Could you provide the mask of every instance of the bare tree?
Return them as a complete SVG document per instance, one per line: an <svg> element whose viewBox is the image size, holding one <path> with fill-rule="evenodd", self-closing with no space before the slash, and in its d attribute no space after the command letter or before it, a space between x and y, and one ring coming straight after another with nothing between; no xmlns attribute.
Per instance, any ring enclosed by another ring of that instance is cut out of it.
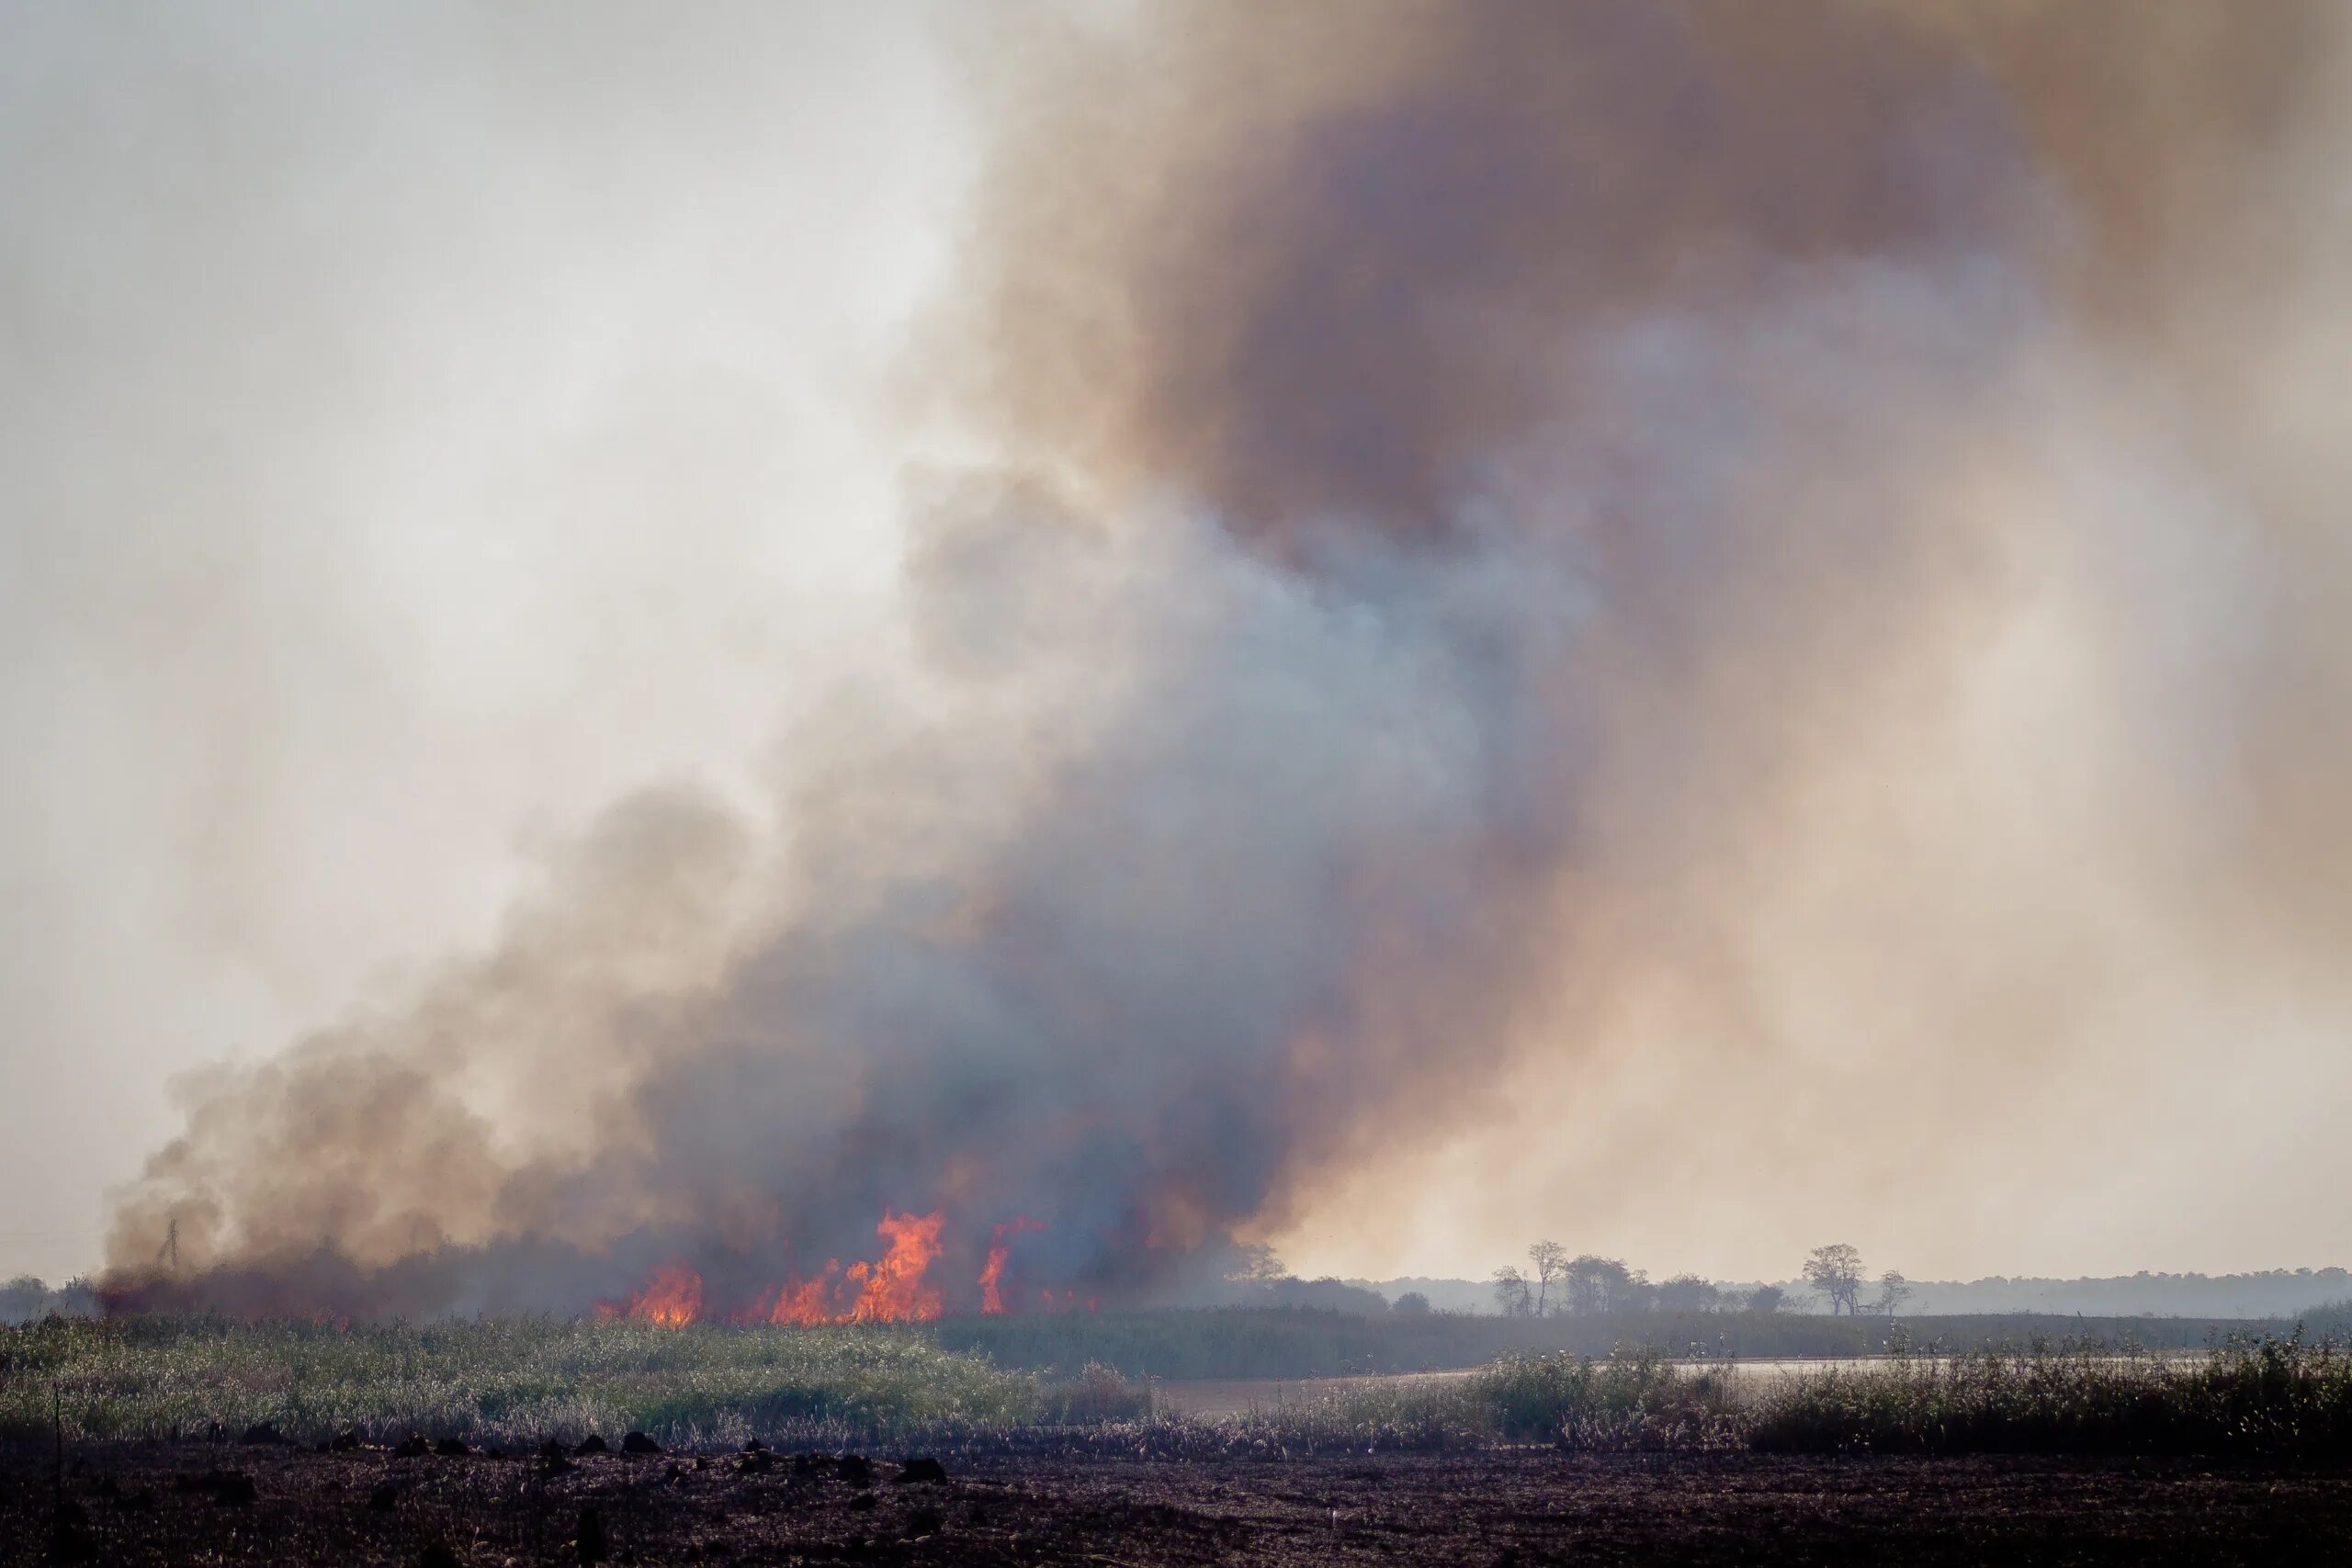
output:
<svg viewBox="0 0 2352 1568"><path fill-rule="evenodd" d="M1535 1314L1539 1317L1546 1314L1548 1308L1548 1291L1553 1280L1560 1276L1568 1264L1569 1257L1564 1247L1555 1241L1542 1240L1530 1246L1528 1254L1534 1269L1537 1285Z"/></svg>
<svg viewBox="0 0 2352 1568"><path fill-rule="evenodd" d="M1902 1303L1911 1298L1916 1292L1900 1271L1889 1269L1881 1277L1879 1296L1874 1310L1892 1318Z"/></svg>
<svg viewBox="0 0 2352 1568"><path fill-rule="evenodd" d="M1526 1316L1532 1312L1533 1297L1524 1278L1516 1267L1507 1265L1496 1269L1491 1276L1498 1312L1504 1316Z"/></svg>
<svg viewBox="0 0 2352 1568"><path fill-rule="evenodd" d="M1815 1248L1804 1263L1804 1278L1830 1301L1833 1316L1841 1310L1850 1315L1860 1312L1858 1298L1862 1277L1862 1262L1858 1249L1848 1244L1833 1244Z"/></svg>

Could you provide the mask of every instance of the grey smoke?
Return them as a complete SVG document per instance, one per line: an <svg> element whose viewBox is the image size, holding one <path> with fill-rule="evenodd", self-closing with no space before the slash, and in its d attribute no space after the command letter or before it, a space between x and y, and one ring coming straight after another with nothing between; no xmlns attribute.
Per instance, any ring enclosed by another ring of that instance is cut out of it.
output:
<svg viewBox="0 0 2352 1568"><path fill-rule="evenodd" d="M2352 780L2352 678L2328 384L2289 358L2301 332L2340 343L2344 212L2320 199L2341 43L2324 9L2283 7L2234 30L2166 6L2091 23L1988 6L1774 12L1634 5L1378 9L1336 38L1323 11L1149 13L1131 28L1023 39L962 271L916 351L957 366L1005 460L919 505L906 577L922 688L854 694L786 737L780 854L710 801L667 792L623 803L487 957L456 967L411 1007L339 1025L267 1066L220 1075L116 1214L119 1278L143 1278L165 1226L223 1300L300 1306L579 1305L677 1256L737 1301L784 1269L869 1253L884 1209L947 1212L943 1283L966 1301L989 1225L1025 1213L1024 1280L1148 1298L1404 1147L1483 1119L1529 1073L1563 1089L1660 1061L1839 1060L1858 1130L1827 1145L1833 1170L1922 1134L1899 1083L1928 1085L1936 1135L1968 1142L2042 1127L2125 1047L2165 1070L2278 1004L2340 1021L2352 876L2333 807ZM1669 1146L1615 1150L1628 1187L1675 1180ZM2270 378L2216 379L2225 349L2275 365ZM1808 1153L1745 1131L1799 1185Z"/></svg>

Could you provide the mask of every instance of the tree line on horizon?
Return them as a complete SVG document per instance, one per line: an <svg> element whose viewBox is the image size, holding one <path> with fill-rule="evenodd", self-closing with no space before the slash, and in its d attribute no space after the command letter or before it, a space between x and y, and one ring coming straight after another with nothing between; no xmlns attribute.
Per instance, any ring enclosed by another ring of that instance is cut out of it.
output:
<svg viewBox="0 0 2352 1568"><path fill-rule="evenodd" d="M1770 1314L1794 1304L1787 1291L1770 1283L1748 1291L1729 1291L1699 1275L1684 1272L1656 1282L1623 1260L1589 1253L1572 1255L1558 1242L1542 1239L1528 1247L1529 1269L1505 1264L1490 1275L1497 1309L1504 1316L1534 1317L1649 1312L1687 1313L1734 1311ZM1887 1269L1875 1280L1875 1293L1867 1301L1862 1294L1870 1283L1858 1248L1838 1242L1814 1248L1802 1266L1802 1276L1829 1306L1832 1315L1894 1314L1915 1292L1900 1270ZM1406 1304L1417 1292L1408 1292L1396 1303L1397 1310L1413 1310Z"/></svg>

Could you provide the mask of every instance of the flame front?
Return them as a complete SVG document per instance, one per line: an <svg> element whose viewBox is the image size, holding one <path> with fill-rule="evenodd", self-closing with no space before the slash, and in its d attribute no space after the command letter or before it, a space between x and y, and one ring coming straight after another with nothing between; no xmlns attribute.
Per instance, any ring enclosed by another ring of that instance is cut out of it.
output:
<svg viewBox="0 0 2352 1568"><path fill-rule="evenodd" d="M1041 1231L1046 1229L1044 1223L1025 1216L1019 1216L993 1226L986 1264L978 1280L982 1295L982 1313L999 1315L1006 1311L1001 1292L1001 1283L1010 1255L1010 1237L1026 1231Z"/></svg>
<svg viewBox="0 0 2352 1568"><path fill-rule="evenodd" d="M750 1314L755 1321L804 1325L933 1320L942 1314L944 1304L940 1292L926 1280L930 1266L939 1253L944 1213L895 1214L887 1210L876 1232L888 1245L878 1263L854 1262L843 1270L838 1259L830 1259L816 1277L786 1282L765 1307Z"/></svg>
<svg viewBox="0 0 2352 1568"><path fill-rule="evenodd" d="M882 1261L873 1265L853 1265L847 1278L860 1286L859 1295L847 1315L849 1322L927 1320L938 1317L942 1311L942 1294L924 1280L931 1263L937 1255L944 1215L936 1211L925 1216L893 1216L887 1212L876 1230L890 1244Z"/></svg>
<svg viewBox="0 0 2352 1568"><path fill-rule="evenodd" d="M696 1271L682 1264L671 1264L656 1269L644 1288L621 1302L598 1302L594 1309L598 1319L631 1318L649 1321L665 1327L681 1327L695 1321L702 1314L703 1280Z"/></svg>
<svg viewBox="0 0 2352 1568"><path fill-rule="evenodd" d="M945 1308L942 1291L929 1280L930 1270L941 1253L944 1212L903 1214L886 1210L875 1231L886 1246L876 1261L830 1259L810 1278L794 1278L761 1292L747 1309L715 1308L713 1315L731 1322L808 1325L929 1321L940 1317ZM700 1273L680 1262L656 1268L644 1287L621 1300L597 1302L594 1310L599 1320L634 1319L678 1328L705 1317L705 1282ZM1008 1312L1002 1288L1014 1236L1047 1229L1044 1222L1023 1214L993 1225L978 1285L981 1312L994 1314ZM1075 1309L1076 1293L1065 1292L1060 1306ZM1053 1290L1041 1292L1049 1309L1057 1303Z"/></svg>
<svg viewBox="0 0 2352 1568"><path fill-rule="evenodd" d="M838 1260L830 1260L818 1277L783 1287L775 1293L772 1303L753 1310L752 1320L785 1324L815 1325L835 1321L830 1306L831 1284L839 1269Z"/></svg>

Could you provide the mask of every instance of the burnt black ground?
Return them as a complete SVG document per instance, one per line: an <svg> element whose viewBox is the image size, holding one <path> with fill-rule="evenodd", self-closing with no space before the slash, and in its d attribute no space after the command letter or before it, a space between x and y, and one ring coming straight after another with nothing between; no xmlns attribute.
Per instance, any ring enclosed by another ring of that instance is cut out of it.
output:
<svg viewBox="0 0 2352 1568"><path fill-rule="evenodd" d="M1554 1562L1846 1563L2335 1562L2352 1556L2352 1467L2157 1461L1566 1455L1547 1450L1207 1460L1070 1456L946 1457L946 1482L895 1483L900 1455L876 1455L870 1486L790 1457L593 1455L552 1474L537 1460L188 1445L85 1445L68 1450L66 1532L55 1532L51 1457L45 1446L0 1450L0 1562L38 1563L82 1554L101 1564L574 1564L583 1508L593 1508L614 1562L1163 1563Z"/></svg>

